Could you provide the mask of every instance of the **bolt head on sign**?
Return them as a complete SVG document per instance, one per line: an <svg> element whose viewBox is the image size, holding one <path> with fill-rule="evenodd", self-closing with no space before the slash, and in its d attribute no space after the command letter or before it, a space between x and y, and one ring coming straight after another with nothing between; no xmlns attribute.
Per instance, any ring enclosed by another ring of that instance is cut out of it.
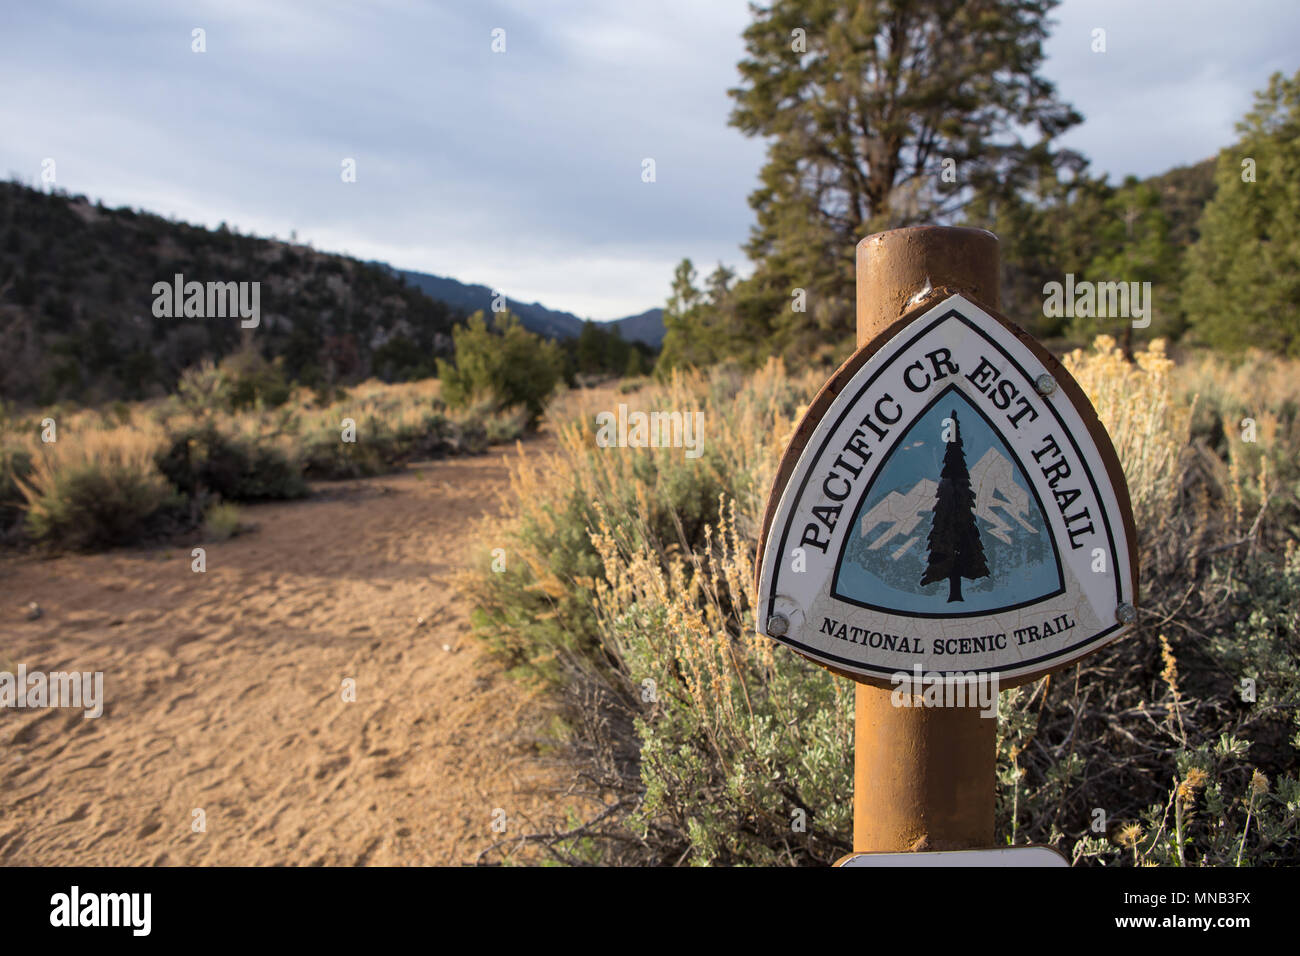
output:
<svg viewBox="0 0 1300 956"><path fill-rule="evenodd" d="M1137 588L1136 538L1127 489L1114 448L1082 390L1052 356L1012 322L960 295L950 295L937 305L923 304L845 362L814 400L784 455L768 504L759 553L759 631L833 670L867 683L893 688L918 676L968 679L970 674L993 675L1007 688L1070 664L1117 638L1132 620Z"/></svg>

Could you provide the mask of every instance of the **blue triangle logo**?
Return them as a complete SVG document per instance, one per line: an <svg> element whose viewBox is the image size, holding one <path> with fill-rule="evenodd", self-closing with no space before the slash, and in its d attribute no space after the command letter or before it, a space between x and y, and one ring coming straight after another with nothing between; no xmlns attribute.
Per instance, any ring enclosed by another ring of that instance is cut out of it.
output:
<svg viewBox="0 0 1300 956"><path fill-rule="evenodd" d="M1061 561L1039 498L1020 461L993 424L952 385L927 406L879 466L856 509L836 567L831 595L866 608L917 617L958 617L984 615L1033 604L1065 591Z"/></svg>

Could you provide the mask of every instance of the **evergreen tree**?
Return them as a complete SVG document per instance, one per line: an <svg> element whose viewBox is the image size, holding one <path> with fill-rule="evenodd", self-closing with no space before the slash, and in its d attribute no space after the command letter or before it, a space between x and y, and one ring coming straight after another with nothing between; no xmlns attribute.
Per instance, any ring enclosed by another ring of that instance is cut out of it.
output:
<svg viewBox="0 0 1300 956"><path fill-rule="evenodd" d="M563 359L559 346L527 330L512 312L496 313L493 327L489 327L482 309L470 316L465 326L458 326L453 330L455 364L438 359L438 377L443 381L442 396L450 408L463 407L481 399L491 401L497 411L521 406L528 413L530 426L540 418L546 402L561 379Z"/></svg>
<svg viewBox="0 0 1300 956"><path fill-rule="evenodd" d="M1205 208L1214 195L1216 157L1211 157L1200 162L1185 166L1179 166L1143 181L1155 189L1160 198L1169 226L1169 239L1182 253L1199 238L1198 223Z"/></svg>
<svg viewBox="0 0 1300 956"><path fill-rule="evenodd" d="M744 33L748 55L739 65L742 77L731 122L745 133L771 141L759 188L750 197L758 219L746 252L757 265L753 277L737 285L734 307L725 314L730 339L762 343L803 357L819 343L851 341L854 311L854 249L860 238L884 228L949 220L976 195L1005 193L1030 177L1031 168L1057 165L1073 154L1055 153L1047 144L1081 117L1056 99L1053 85L1037 74L1052 0L777 0L755 9L755 20ZM800 312L790 306L793 290L804 289L808 307ZM1037 143L1022 143L1021 130L1035 131Z"/></svg>
<svg viewBox="0 0 1300 956"><path fill-rule="evenodd" d="M1274 73L1266 90L1257 94L1255 108L1236 126L1242 140L1219 153L1215 176L1217 188L1200 221L1200 237L1186 256L1183 307L1198 338L1217 348L1233 350L1252 346L1300 356L1300 181L1294 173L1300 166L1300 72L1290 79Z"/></svg>
<svg viewBox="0 0 1300 956"><path fill-rule="evenodd" d="M575 344L575 358L577 371L587 374L592 374L603 370L606 362L606 353L608 346L604 330L597 327L593 321L589 319L584 322Z"/></svg>
<svg viewBox="0 0 1300 956"><path fill-rule="evenodd" d="M1104 179L1090 176L1081 161L1069 176L1061 177L1055 169L1037 171L1018 189L1001 196L986 194L976 197L966 209L965 225L989 229L1000 237L1002 310L1038 337L1058 336L1065 331L1068 318L1044 315L1044 288L1048 282L1062 282L1067 271L1082 278L1100 249L1096 237L1106 219L1106 206L1115 192Z"/></svg>
<svg viewBox="0 0 1300 956"><path fill-rule="evenodd" d="M957 416L955 408L952 412L953 440L947 444L933 512L932 527L928 537L929 563L920 582L922 586L945 580L949 583L948 603L962 601L961 578L973 580L990 575L975 519L975 500L965 459Z"/></svg>
<svg viewBox="0 0 1300 956"><path fill-rule="evenodd" d="M1170 224L1156 188L1131 176L1105 201L1103 221L1093 235L1096 251L1083 276L1094 282L1151 282L1152 298L1160 304L1146 303L1152 310L1150 326L1143 331L1143 337L1176 334L1180 329L1179 311L1174 292L1178 282L1179 251L1169 239ZM1076 317L1070 330L1078 337L1090 339L1100 332L1113 333L1130 353L1134 329L1131 316Z"/></svg>
<svg viewBox="0 0 1300 956"><path fill-rule="evenodd" d="M706 281L706 289L702 291L695 284L697 274L690 259L684 259L675 271L671 295L664 312L665 335L658 365L660 371L675 368L707 365L722 357L735 354L741 345L733 340L725 318L730 312L734 272L720 263Z"/></svg>

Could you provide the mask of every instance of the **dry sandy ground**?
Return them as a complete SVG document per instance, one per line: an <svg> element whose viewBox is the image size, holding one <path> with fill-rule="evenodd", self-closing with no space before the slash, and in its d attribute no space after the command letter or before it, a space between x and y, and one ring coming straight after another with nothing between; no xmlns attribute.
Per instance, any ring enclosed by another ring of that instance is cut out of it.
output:
<svg viewBox="0 0 1300 956"><path fill-rule="evenodd" d="M103 671L107 706L98 720L69 709L0 710L0 864L129 864L450 864L467 862L502 835L492 832L493 811L504 810L509 835L559 823L558 774L527 739L539 720L540 704L503 675L468 632L468 606L451 581L473 552L469 531L506 483L506 468L499 454L421 464L393 477L319 486L320 500L246 507L243 518L256 529L224 542L206 543L207 571L192 572L189 546L45 559L0 557L0 669ZM343 681L355 680L356 702L343 700ZM33 622L22 613L30 600L44 610ZM194 832L195 809L205 811L206 832Z"/></svg>

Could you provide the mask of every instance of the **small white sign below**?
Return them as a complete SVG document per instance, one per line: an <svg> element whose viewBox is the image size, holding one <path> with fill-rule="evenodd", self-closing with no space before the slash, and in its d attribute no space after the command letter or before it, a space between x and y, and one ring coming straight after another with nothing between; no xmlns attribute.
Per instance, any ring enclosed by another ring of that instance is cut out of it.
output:
<svg viewBox="0 0 1300 956"><path fill-rule="evenodd" d="M856 853L842 859L835 865L844 867L1068 867L1069 863L1060 853L1048 847L1029 846L991 849L952 851Z"/></svg>

